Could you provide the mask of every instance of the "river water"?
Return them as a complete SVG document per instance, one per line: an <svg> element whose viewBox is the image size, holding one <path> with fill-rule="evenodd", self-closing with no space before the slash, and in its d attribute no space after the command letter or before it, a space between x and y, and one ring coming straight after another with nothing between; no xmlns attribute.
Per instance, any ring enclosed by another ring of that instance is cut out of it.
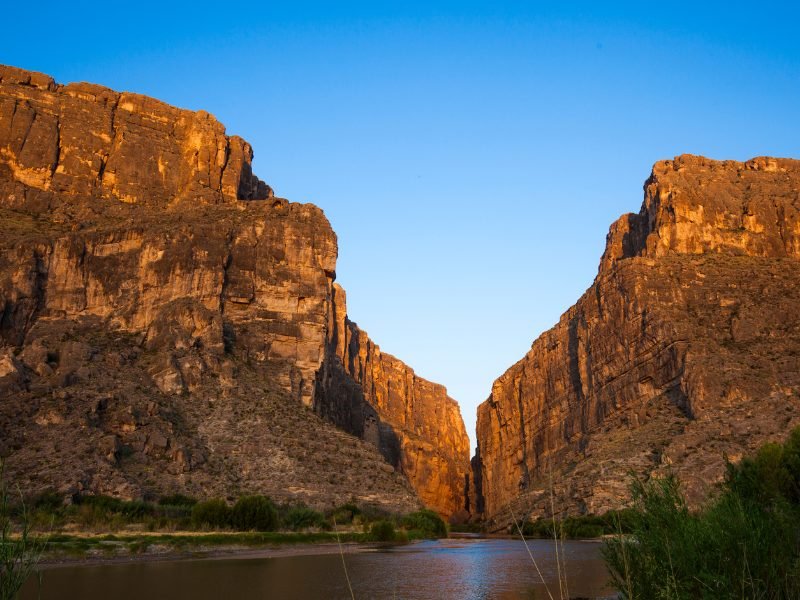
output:
<svg viewBox="0 0 800 600"><path fill-rule="evenodd" d="M338 553L264 558L224 558L60 567L43 569L41 600L61 599L101 600L179 599L196 600L254 598L285 600L351 600L341 559ZM344 558L355 598L359 600L387 599L424 600L517 600L550 599L522 541L499 539L448 539L346 554ZM613 597L598 543L573 541L563 543L570 597L604 598ZM528 544L554 600L560 597L553 541L532 540ZM36 583L30 579L23 592L21 600L35 600L39 595Z"/></svg>

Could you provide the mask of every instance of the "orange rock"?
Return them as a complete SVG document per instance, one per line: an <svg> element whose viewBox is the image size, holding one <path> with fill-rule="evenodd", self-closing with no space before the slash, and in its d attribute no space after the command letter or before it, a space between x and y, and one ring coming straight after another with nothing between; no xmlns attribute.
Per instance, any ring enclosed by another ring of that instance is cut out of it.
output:
<svg viewBox="0 0 800 600"><path fill-rule="evenodd" d="M527 355L494 382L490 398L478 408L478 453L475 462L485 515L498 529L510 523L512 510L518 518L551 513L551 490L556 511L599 513L626 503L629 471L650 476L671 469L681 477L692 502L700 502L724 473L724 455L741 456L768 440L779 439L800 422L800 176L800 160L761 158L742 163L685 156L657 163L646 185L641 213L625 215L611 226L597 279L577 303L564 314L558 324L535 341Z"/></svg>

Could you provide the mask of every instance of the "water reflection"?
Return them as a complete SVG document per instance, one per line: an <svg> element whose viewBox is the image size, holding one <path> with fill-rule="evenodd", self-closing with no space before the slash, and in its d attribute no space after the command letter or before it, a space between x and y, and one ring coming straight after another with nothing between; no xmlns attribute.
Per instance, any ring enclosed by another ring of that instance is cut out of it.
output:
<svg viewBox="0 0 800 600"><path fill-rule="evenodd" d="M56 568L45 570L41 599L71 598L89 600L112 598L119 600L150 598L189 599L252 598L312 600L350 600L339 554L184 561ZM528 600L548 597L522 543L515 540L466 539L429 542L346 555L348 570L357 599L456 600ZM607 576L598 544L586 542L566 542L565 547L570 596L608 597ZM558 597L558 580L552 542L536 540L529 544L554 597ZM22 596L23 600L34 600L37 596L36 586L30 581Z"/></svg>

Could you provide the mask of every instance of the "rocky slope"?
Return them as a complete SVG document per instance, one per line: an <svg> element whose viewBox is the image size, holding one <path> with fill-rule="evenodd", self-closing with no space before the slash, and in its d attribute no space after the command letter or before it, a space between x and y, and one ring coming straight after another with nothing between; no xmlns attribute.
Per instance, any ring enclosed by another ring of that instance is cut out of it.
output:
<svg viewBox="0 0 800 600"><path fill-rule="evenodd" d="M337 238L317 206L287 203L251 173L252 150L207 113L180 110L152 99L84 83L61 86L47 76L0 66L0 416L0 451L11 475L29 493L53 487L65 493L87 491L134 497L179 492L202 496L263 492L282 500L302 500L318 506L354 499L404 511L424 502L451 516L465 484L428 475L443 461L466 467L468 456L461 446L436 442L451 439L450 427L463 428L456 405L440 410L444 389L426 382L393 392L391 410L386 413L377 395L364 394L401 442L395 455L388 454L379 439L349 427L362 441L315 415L334 415L318 382L332 360L333 327L343 320L334 303ZM397 360L398 372L414 373ZM392 418L402 412L407 421Z"/></svg>
<svg viewBox="0 0 800 600"><path fill-rule="evenodd" d="M624 215L611 228L596 280L579 301L563 315L558 324L535 341L527 355L494 382L490 398L478 408L478 456L472 461L481 487L473 493L494 529L518 518L563 511L599 513L625 503L630 470L642 475L676 472L693 502L699 502L724 475L724 455L734 460L768 440L779 439L800 420L800 161L760 157L744 163L683 156L656 164L646 184L641 213Z"/></svg>

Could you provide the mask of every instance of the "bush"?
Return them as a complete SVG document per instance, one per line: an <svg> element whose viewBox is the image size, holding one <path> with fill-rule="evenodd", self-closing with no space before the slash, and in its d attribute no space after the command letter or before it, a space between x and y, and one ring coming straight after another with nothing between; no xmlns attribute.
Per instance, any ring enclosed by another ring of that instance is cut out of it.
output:
<svg viewBox="0 0 800 600"><path fill-rule="evenodd" d="M31 536L26 509L22 505L18 522L19 532L16 536L11 534L14 524L11 517L12 509L8 486L4 476L4 463L0 458L0 599L14 599L25 582L33 573L44 551L47 540L37 540Z"/></svg>
<svg viewBox="0 0 800 600"><path fill-rule="evenodd" d="M264 496L256 495L240 497L233 508L231 517L233 525L239 530L274 531L277 527L278 523L278 518L276 508L270 499Z"/></svg>
<svg viewBox="0 0 800 600"><path fill-rule="evenodd" d="M96 520L100 520L104 517L108 518L117 515L128 521L140 521L147 517L155 514L155 507L149 503L137 500L127 501L104 495L80 495L75 498L75 502L78 506L85 507L84 514L91 512Z"/></svg>
<svg viewBox="0 0 800 600"><path fill-rule="evenodd" d="M197 499L178 493L166 496L160 498L158 504L162 506L168 506L191 507L197 504Z"/></svg>
<svg viewBox="0 0 800 600"><path fill-rule="evenodd" d="M396 536L395 528L392 522L387 520L382 520L373 523L370 529L370 536L373 540L381 542L390 542L395 540Z"/></svg>
<svg viewBox="0 0 800 600"><path fill-rule="evenodd" d="M214 528L230 527L232 512L224 500L220 499L212 499L205 501L199 502L195 504L192 510L192 520L196 526L206 526Z"/></svg>
<svg viewBox="0 0 800 600"><path fill-rule="evenodd" d="M63 496L56 491L50 490L51 491L46 491L33 498L30 504L31 509L54 513L63 508Z"/></svg>
<svg viewBox="0 0 800 600"><path fill-rule="evenodd" d="M290 508L283 518L283 526L288 529L295 531L311 527L325 528L329 528L330 526L322 514L303 505L299 505Z"/></svg>
<svg viewBox="0 0 800 600"><path fill-rule="evenodd" d="M419 532L423 537L432 538L446 538L448 535L447 525L437 513L431 510L425 509L404 516L401 522L406 529Z"/></svg>
<svg viewBox="0 0 800 600"><path fill-rule="evenodd" d="M631 531L631 519L632 511L628 509L617 511L610 511L602 515L586 515L566 517L562 520L556 520L543 518L527 522L522 525L523 535L526 537L546 539L560 538L573 539L591 539L611 534L627 533Z"/></svg>
<svg viewBox="0 0 800 600"><path fill-rule="evenodd" d="M631 535L608 540L603 551L614 581L624 598L761 598L779 600L800 597L800 496L797 485L800 480L800 430L795 430L785 445L767 444L752 458L743 460L739 466L729 465L727 480L719 495L701 511L692 514L688 509L675 477L645 482L635 481L632 487L634 502Z"/></svg>
<svg viewBox="0 0 800 600"><path fill-rule="evenodd" d="M338 525L349 524L353 523L354 519L361 514L359 507L353 503L347 503L334 509L329 515L335 520Z"/></svg>

